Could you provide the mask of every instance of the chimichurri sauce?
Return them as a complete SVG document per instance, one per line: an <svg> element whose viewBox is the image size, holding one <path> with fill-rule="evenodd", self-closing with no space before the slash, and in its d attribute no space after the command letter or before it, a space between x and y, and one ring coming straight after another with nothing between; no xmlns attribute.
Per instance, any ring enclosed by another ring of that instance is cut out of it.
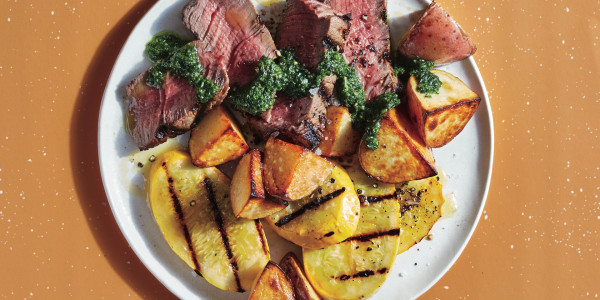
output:
<svg viewBox="0 0 600 300"><path fill-rule="evenodd" d="M366 106L361 116L361 123L365 131L363 138L367 147L372 150L378 149L379 144L377 138L378 133L381 125L380 122L385 113L399 105L401 101L396 93L384 93L372 101L366 104Z"/></svg>
<svg viewBox="0 0 600 300"><path fill-rule="evenodd" d="M326 51L322 61L318 64L316 73L312 73L296 60L293 49L287 48L278 52L278 57L274 60L263 56L259 61L257 69L257 78L250 83L230 94L229 100L233 107L240 111L255 115L259 115L270 109L275 101L274 95L282 90L288 97L297 98L309 96L310 90L318 87L324 77L334 74L337 78L337 89L338 97L343 106L347 107L351 114L353 127L358 130L367 132L363 138L370 149L377 149L378 145L377 138L381 119L386 112L400 103L398 96L392 93L387 93L365 105L365 94L361 83L355 69L346 64L344 57L339 52L331 50Z"/></svg>
<svg viewBox="0 0 600 300"><path fill-rule="evenodd" d="M161 60L169 58L174 51L188 43L189 41L178 35L169 31L165 31L157 34L153 36L153 37L146 45L145 53L148 58L152 63L156 63Z"/></svg>
<svg viewBox="0 0 600 300"><path fill-rule="evenodd" d="M215 83L203 76L203 68L199 61L198 55L196 47L172 32L163 32L154 36L152 40L146 44L146 53L149 59L153 62L153 66L149 69L149 73L146 80L147 84L157 87L162 87L164 84L164 78L168 72L173 72L178 76L184 79L195 88L197 100L202 103L209 102L219 89Z"/></svg>
<svg viewBox="0 0 600 300"><path fill-rule="evenodd" d="M236 109L243 112L254 115L259 115L271 108L275 101L274 95L278 91L282 90L285 84L285 76L280 67L275 61L267 57L263 56L258 62L257 73L257 77L250 83L230 93L229 100L232 106Z"/></svg>
<svg viewBox="0 0 600 300"><path fill-rule="evenodd" d="M396 66L394 69L396 76L405 83L411 75L415 77L418 83L417 86L417 91L420 93L425 94L425 97L430 97L434 94L438 94L441 86L441 82L438 76L429 71L434 67L434 62L425 60L418 57L412 59L404 57L397 58Z"/></svg>

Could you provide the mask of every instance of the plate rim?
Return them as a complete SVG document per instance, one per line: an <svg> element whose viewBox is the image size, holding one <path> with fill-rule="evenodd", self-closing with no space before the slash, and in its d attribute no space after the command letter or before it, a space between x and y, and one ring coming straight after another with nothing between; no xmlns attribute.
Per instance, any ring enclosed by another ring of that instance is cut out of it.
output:
<svg viewBox="0 0 600 300"><path fill-rule="evenodd" d="M454 256L446 265L442 270L421 292L417 294L415 298L418 298L429 290L442 279L454 265L463 252L466 247L469 243L478 225L486 203L490 188L493 168L494 150L494 128L492 111L486 86L478 67L472 55L468 59L468 64L472 67L478 82L481 86L481 93L484 94L480 96L484 102L487 116L489 119L489 133L490 139L488 147L489 147L489 168L486 175L486 180L484 188L484 192L474 221L465 239Z"/></svg>

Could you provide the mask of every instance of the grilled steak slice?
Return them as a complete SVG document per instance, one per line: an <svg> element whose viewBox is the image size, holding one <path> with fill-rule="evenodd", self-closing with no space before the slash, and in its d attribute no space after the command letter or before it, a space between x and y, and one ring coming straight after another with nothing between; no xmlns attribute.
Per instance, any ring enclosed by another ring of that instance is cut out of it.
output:
<svg viewBox="0 0 600 300"><path fill-rule="evenodd" d="M232 85L244 85L253 79L256 74L255 70L259 59L264 55L271 58L275 58L275 46L271 35L263 24L254 7L248 0L193 0L184 8L183 19L184 25L193 32L198 39L202 41L204 51L213 53L224 58L229 78Z"/></svg>
<svg viewBox="0 0 600 300"><path fill-rule="evenodd" d="M344 56L347 62L353 66L357 71L363 85L367 102L386 92L392 92L396 90L398 83L397 79L394 75L390 60L390 39L389 28L387 23L386 0L325 0L325 3L330 5L333 9L338 11L343 14L349 14L351 18L351 25L344 51Z"/></svg>
<svg viewBox="0 0 600 300"><path fill-rule="evenodd" d="M126 88L129 99L126 128L141 151L158 145L166 140L166 135L163 128L161 128L162 120L162 108L164 100L164 89L155 88L146 84L146 78L149 72L144 72L136 77Z"/></svg>
<svg viewBox="0 0 600 300"><path fill-rule="evenodd" d="M282 18L277 30L276 41L277 46L281 49L291 47L295 50L296 57L308 70L315 71L317 65L322 59L325 50L330 49L342 51L345 45L350 26L349 21L337 13L329 6L315 0L288 0L283 13Z"/></svg>
<svg viewBox="0 0 600 300"><path fill-rule="evenodd" d="M282 17L282 21L277 30L277 46L282 49L289 47L293 48L297 59L308 69L314 71L321 60L325 51L331 48L341 51L345 44L345 39L351 24L328 6L315 0L287 0ZM326 113L324 99L331 97L335 77L329 76L323 80L321 88L313 96L295 99L279 94L272 108L259 117L253 117L248 120L249 125L264 138L274 134L284 140L312 149L316 148L322 139L326 120Z"/></svg>
<svg viewBox="0 0 600 300"><path fill-rule="evenodd" d="M197 100L195 88L184 79L172 73L168 73L165 77L163 87L159 88L151 86L146 83L148 70L136 77L126 88L129 101L128 108L128 130L139 148L143 150L153 147L165 141L167 137L173 137L188 131L192 126L200 109L208 110L214 106L220 104L228 92L228 79L223 59L211 53L206 53L199 49L201 44L197 41L192 42L198 51L199 62L204 67L204 76L213 81L220 89L210 101L201 107Z"/></svg>
<svg viewBox="0 0 600 300"><path fill-rule="evenodd" d="M312 97L306 97L298 99L291 99L283 95L278 95L275 103L272 108L260 116L248 118L248 124L266 140L269 136L273 135L283 140L306 147L312 150L320 143L326 119L326 111L324 103L319 93L315 93Z"/></svg>

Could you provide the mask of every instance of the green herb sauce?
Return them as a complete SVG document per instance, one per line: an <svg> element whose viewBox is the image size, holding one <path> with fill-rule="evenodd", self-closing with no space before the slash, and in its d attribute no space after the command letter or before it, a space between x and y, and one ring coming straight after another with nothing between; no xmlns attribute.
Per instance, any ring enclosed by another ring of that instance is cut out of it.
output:
<svg viewBox="0 0 600 300"><path fill-rule="evenodd" d="M276 61L285 75L282 78L284 82L284 92L289 96L293 98L299 98L309 96L309 90L319 85L321 81L316 76L306 69L296 60L294 52L291 48L286 48L281 51L279 56Z"/></svg>
<svg viewBox="0 0 600 300"><path fill-rule="evenodd" d="M229 100L233 107L238 110L244 112L254 115L259 115L271 108L275 101L274 95L277 91L282 90L285 84L284 74L279 65L271 59L264 56L259 60L257 69L258 75L252 82L229 94Z"/></svg>
<svg viewBox="0 0 600 300"><path fill-rule="evenodd" d="M174 51L188 43L188 41L176 34L171 32L166 31L157 34L153 36L153 37L146 45L145 53L148 58L152 63L156 63L161 60L165 60L171 56Z"/></svg>
<svg viewBox="0 0 600 300"><path fill-rule="evenodd" d="M342 54L336 51L329 50L325 52L323 60L318 64L317 69L319 76L319 84L323 77L335 74L338 79L337 83L338 89L338 97L343 106L347 107L351 114L354 126L356 126L354 120L361 120L360 116L365 108L365 99L366 97L361 83L355 69L346 64L345 60Z"/></svg>
<svg viewBox="0 0 600 300"><path fill-rule="evenodd" d="M361 120L360 124L365 127L365 134L363 138L367 147L372 150L378 149L379 144L377 138L378 133L381 126L380 122L385 113L399 105L401 101L397 94L393 93L384 93L371 102L367 103L365 108L361 116Z"/></svg>
<svg viewBox="0 0 600 300"><path fill-rule="evenodd" d="M157 87L162 87L164 84L164 79L167 73L172 71L178 76L184 79L195 88L197 100L202 103L209 102L219 89L215 83L203 76L203 68L199 61L198 54L195 46L182 39L173 33L165 32L155 35L151 41L146 44L146 53L148 57L153 63L146 80L147 84Z"/></svg>
<svg viewBox="0 0 600 300"><path fill-rule="evenodd" d="M343 57L339 52L333 51L327 51L317 69L321 79L333 73L338 77L338 95L343 106L347 107L351 114L353 127L361 131L365 131L363 139L369 149L374 150L378 148L377 134L380 128L380 122L383 116L386 112L400 104L400 100L396 93L384 93L369 103L365 103L365 94L361 83L355 69L347 65Z"/></svg>
<svg viewBox="0 0 600 300"><path fill-rule="evenodd" d="M319 87L323 78L333 74L337 76L337 91L338 97L343 106L347 107L352 117L352 123L354 128L365 132L364 139L368 147L373 150L378 148L377 136L380 126L380 120L387 111L398 105L400 101L397 95L392 93L387 93L365 105L365 94L356 70L350 66L346 64L344 57L339 52L330 50L325 52L323 59L318 65L316 73L312 73L305 68L296 59L292 48L285 48L278 53L278 57L274 60L263 56L259 61L257 69L257 78L229 95L229 101L235 109L254 115L259 115L271 108L275 101L275 94L281 91L293 98L300 98L310 95L309 90Z"/></svg>
<svg viewBox="0 0 600 300"><path fill-rule="evenodd" d="M431 97L431 95L439 93L439 89L441 86L441 82L438 76L429 71L434 67L433 61L428 61L418 57L412 59L405 57L400 57L397 61L397 65L394 69L396 76L403 81L407 81L410 76L415 76L418 83L417 86L417 91L423 94L427 97Z"/></svg>

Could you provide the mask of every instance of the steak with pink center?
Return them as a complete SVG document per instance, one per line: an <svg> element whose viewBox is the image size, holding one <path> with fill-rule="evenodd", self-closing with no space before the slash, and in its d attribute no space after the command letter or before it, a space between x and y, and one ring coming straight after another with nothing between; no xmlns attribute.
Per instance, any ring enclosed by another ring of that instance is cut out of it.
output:
<svg viewBox="0 0 600 300"><path fill-rule="evenodd" d="M330 5L334 9L343 14L349 14L351 25L343 55L347 62L355 68L363 85L367 102L368 102L387 92L393 92L397 89L398 81L394 74L390 54L390 35L387 20L386 4L384 0L326 0L325 3Z"/></svg>

